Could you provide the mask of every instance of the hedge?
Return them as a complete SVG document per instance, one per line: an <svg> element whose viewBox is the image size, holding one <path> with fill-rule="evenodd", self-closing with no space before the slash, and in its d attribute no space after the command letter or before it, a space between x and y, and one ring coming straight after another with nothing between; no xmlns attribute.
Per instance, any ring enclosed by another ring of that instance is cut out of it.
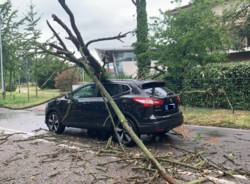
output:
<svg viewBox="0 0 250 184"><path fill-rule="evenodd" d="M205 107L226 108L230 108L246 110L250 110L250 62L236 62L238 63L208 64L202 67L198 66L194 67L191 71L186 74L183 83L183 88L181 93L182 99L183 104L193 106Z"/></svg>

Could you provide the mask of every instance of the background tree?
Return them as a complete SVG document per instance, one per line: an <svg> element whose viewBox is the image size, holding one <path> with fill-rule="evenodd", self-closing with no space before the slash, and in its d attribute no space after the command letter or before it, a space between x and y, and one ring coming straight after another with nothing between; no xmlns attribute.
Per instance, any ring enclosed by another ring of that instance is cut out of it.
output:
<svg viewBox="0 0 250 184"><path fill-rule="evenodd" d="M218 6L221 1L201 0L194 0L189 8L180 10L175 13L168 12L161 12L161 17L152 19L155 20L151 26L152 35L151 40L152 47L157 50L153 53L160 63L166 65L168 69L167 78L175 84L173 89L182 89L182 82L184 78L184 73L190 70L193 65L203 65L210 62L224 61L226 58L226 51L230 46L229 32L222 22L222 17L215 15L212 9L214 5ZM178 86L175 85L179 82Z"/></svg>
<svg viewBox="0 0 250 184"><path fill-rule="evenodd" d="M133 4L136 6L137 18L137 24L136 33L137 41L135 44L135 50L137 61L138 71L138 75L137 73L138 78L143 78L148 74L151 63L148 53L149 48L148 35L148 24L147 15L146 4L146 0L132 0Z"/></svg>
<svg viewBox="0 0 250 184"><path fill-rule="evenodd" d="M246 47L246 43L247 41L249 45L250 31L250 0L235 0L229 8L225 9L223 17L225 23L230 31L230 33L234 39L232 50L233 49L239 50ZM249 38L248 39L248 40L245 39Z"/></svg>
<svg viewBox="0 0 250 184"><path fill-rule="evenodd" d="M65 69L69 67L69 66L56 57L48 54L45 54L38 58L36 64L36 74L38 87L42 89L46 88L50 89L54 89L55 87L55 79L57 72L63 71Z"/></svg>
<svg viewBox="0 0 250 184"><path fill-rule="evenodd" d="M7 83L6 89L9 91L14 91L15 89L15 85L16 77L18 74L18 68L19 68L21 64L20 55L20 48L22 48L22 46L23 34L19 32L19 27L23 24L24 20L23 18L19 19L16 10L13 10L12 5L10 0L9 0L4 3L0 5L0 12L2 19L2 31L1 29L2 35L3 53L4 67L4 71L5 81L9 81Z"/></svg>
<svg viewBox="0 0 250 184"><path fill-rule="evenodd" d="M40 20L40 18L35 10L35 7L32 1L29 7L29 10L25 19L26 21L26 26L27 26L25 30L26 30L26 47L25 49L27 53L34 53L27 56L29 61L31 62L31 68L33 81L35 82L36 88L36 96L38 96L38 78L37 73L38 75L37 69L38 71L37 60L38 56L37 51L39 48L40 42L39 44L39 39L41 35L41 31L37 28L37 26Z"/></svg>

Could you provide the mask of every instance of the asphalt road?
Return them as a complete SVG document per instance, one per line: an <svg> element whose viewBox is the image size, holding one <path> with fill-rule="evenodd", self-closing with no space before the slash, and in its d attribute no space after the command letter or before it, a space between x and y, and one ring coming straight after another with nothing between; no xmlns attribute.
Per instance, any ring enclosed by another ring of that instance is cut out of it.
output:
<svg viewBox="0 0 250 184"><path fill-rule="evenodd" d="M220 163L229 167L243 168L248 171L250 171L250 130L245 130L226 128L211 127L207 127L184 125L176 131L184 135L183 137L170 133L161 139L153 139L148 137L144 137L144 141L146 145L156 151L163 152L170 147L168 145L172 145L190 150L202 150L207 156L209 158L217 163ZM34 134L37 130L44 129L48 129L44 123L44 105L26 110L14 111L16 110L9 110L0 108L0 130L8 130L16 132L24 132L30 134ZM77 129L66 129L65 136L73 136L80 137L84 142L88 142L92 139L86 135L85 131Z"/></svg>

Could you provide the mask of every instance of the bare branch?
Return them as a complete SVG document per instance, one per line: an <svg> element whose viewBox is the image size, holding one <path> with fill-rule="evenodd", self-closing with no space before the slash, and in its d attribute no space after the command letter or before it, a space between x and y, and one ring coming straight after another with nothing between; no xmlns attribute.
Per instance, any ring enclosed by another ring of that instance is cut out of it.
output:
<svg viewBox="0 0 250 184"><path fill-rule="evenodd" d="M149 69L153 69L157 71L162 73L166 72L166 67L164 66L155 66L153 67L149 67ZM161 68L162 67L164 68Z"/></svg>
<svg viewBox="0 0 250 184"><path fill-rule="evenodd" d="M133 33L133 31L129 31L129 32L123 34L119 33L117 36L109 37L101 38L92 40L87 43L86 46L87 47L91 44L98 42L105 41L115 40L119 40L119 41L123 42L121 39L126 37L128 34Z"/></svg>
<svg viewBox="0 0 250 184"><path fill-rule="evenodd" d="M75 33L77 38L78 38L79 41L81 46L84 47L85 45L82 37L76 25L75 19L73 14L72 12L67 5L66 6L65 0L59 0L59 2L62 7L66 12L69 15L71 26Z"/></svg>
<svg viewBox="0 0 250 184"><path fill-rule="evenodd" d="M75 36L74 35L64 22L59 18L55 15L52 15L52 16L54 20L55 21L66 31L69 37L67 39L71 40L78 50L80 50L81 47L83 51L87 58L88 58L86 62L88 62L91 66L97 70L96 73L99 73L101 69L101 66L100 65L90 53L88 49L87 49L85 45L82 46L78 38Z"/></svg>
<svg viewBox="0 0 250 184"><path fill-rule="evenodd" d="M48 43L47 45L58 50L63 50L63 48L53 43Z"/></svg>
<svg viewBox="0 0 250 184"><path fill-rule="evenodd" d="M95 73L96 73L100 74L101 70L101 66L99 62L92 56L90 52L86 46L80 33L76 25L75 18L73 14L67 5L66 6L65 0L58 0L63 9L65 10L68 15L70 19L71 26L76 36L79 43L79 50L81 49L86 57L86 62L89 61L88 63L90 64L95 71Z"/></svg>
<svg viewBox="0 0 250 184"><path fill-rule="evenodd" d="M47 19L47 24L50 29L53 33L55 37L56 37L60 44L64 49L67 49L66 45L64 43L61 38L54 29L51 25Z"/></svg>
<svg viewBox="0 0 250 184"><path fill-rule="evenodd" d="M67 26L63 21L54 14L52 16L53 20L59 24L67 33L69 37L68 39L70 39L78 50L79 50L80 46L80 44L78 40Z"/></svg>
<svg viewBox="0 0 250 184"><path fill-rule="evenodd" d="M57 45L53 43L46 43L44 44L39 47L42 51L44 53L48 53L48 54L56 56L62 59L74 62L78 60L76 57L75 59L74 52L70 52L69 50L66 50ZM49 46L51 49L49 49L45 46ZM52 49L55 49L54 52Z"/></svg>
<svg viewBox="0 0 250 184"><path fill-rule="evenodd" d="M137 4L136 0L131 0L134 5L137 6Z"/></svg>
<svg viewBox="0 0 250 184"><path fill-rule="evenodd" d="M42 51L38 53L46 53L52 55L53 55L60 58L64 60L69 60L69 58L57 53L58 52L54 52L50 50L48 50L48 49L44 47L40 47L40 48Z"/></svg>

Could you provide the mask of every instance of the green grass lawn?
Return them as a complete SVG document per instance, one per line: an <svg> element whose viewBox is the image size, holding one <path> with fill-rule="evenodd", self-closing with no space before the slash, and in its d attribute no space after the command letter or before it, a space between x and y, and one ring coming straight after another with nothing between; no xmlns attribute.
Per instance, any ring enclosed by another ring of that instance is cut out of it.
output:
<svg viewBox="0 0 250 184"><path fill-rule="evenodd" d="M184 114L185 122L187 124L199 125L210 126L215 126L224 127L237 128L250 129L250 111L235 111L234 114L231 110L221 109L204 108L186 107L182 107L182 110Z"/></svg>
<svg viewBox="0 0 250 184"><path fill-rule="evenodd" d="M4 100L1 95L0 98L0 106L2 105L16 108L20 108L32 105L41 103L57 96L61 94L60 93L59 90L53 90L49 89L41 90L39 89L38 93L38 97L36 97L35 91L35 87L30 87L30 98L28 101L27 92L27 88L25 87L21 87L21 91L20 95L17 88L17 91L12 93L12 94L9 92L7 92L6 97Z"/></svg>

